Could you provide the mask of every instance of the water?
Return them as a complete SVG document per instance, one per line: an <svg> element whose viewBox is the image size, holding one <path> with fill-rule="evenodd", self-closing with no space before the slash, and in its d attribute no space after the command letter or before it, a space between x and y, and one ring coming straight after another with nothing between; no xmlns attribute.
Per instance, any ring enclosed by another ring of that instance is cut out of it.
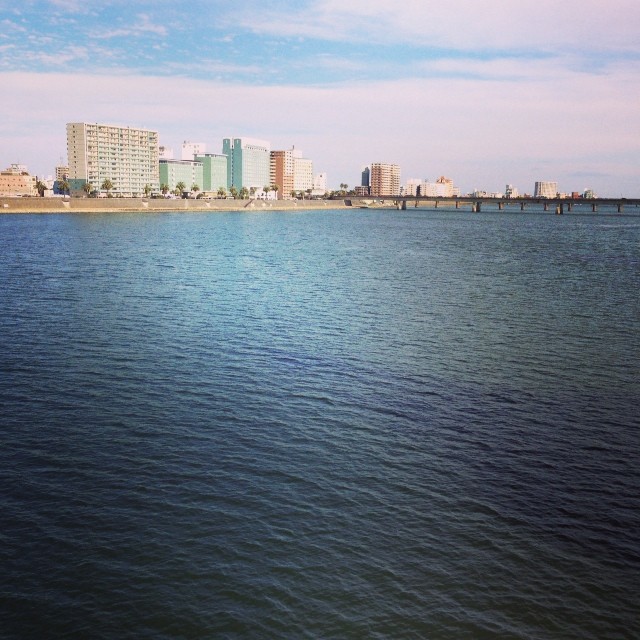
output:
<svg viewBox="0 0 640 640"><path fill-rule="evenodd" d="M637 638L640 634L640 411L640 216L572 215L357 210L289 213L29 215L0 215L0 567L0 638Z"/></svg>

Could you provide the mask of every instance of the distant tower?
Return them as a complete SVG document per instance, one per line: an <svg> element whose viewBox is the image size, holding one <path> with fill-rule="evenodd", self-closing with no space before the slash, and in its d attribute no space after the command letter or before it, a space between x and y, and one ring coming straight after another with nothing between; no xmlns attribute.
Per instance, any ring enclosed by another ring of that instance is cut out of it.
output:
<svg viewBox="0 0 640 640"><path fill-rule="evenodd" d="M370 178L371 170L369 166L367 166L363 168L361 175L361 186L369 188L370 186Z"/></svg>
<svg viewBox="0 0 640 640"><path fill-rule="evenodd" d="M519 197L519 192L517 188L510 184L507 184L505 188L505 197L508 198L515 198Z"/></svg>

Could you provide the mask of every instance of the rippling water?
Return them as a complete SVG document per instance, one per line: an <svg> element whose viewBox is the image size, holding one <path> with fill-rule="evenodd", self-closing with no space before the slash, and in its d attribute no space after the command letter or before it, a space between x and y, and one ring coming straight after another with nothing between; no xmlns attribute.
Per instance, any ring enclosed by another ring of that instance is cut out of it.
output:
<svg viewBox="0 0 640 640"><path fill-rule="evenodd" d="M640 217L357 210L295 213L44 215L0 215L0 638L637 638L640 634L640 296Z"/></svg>

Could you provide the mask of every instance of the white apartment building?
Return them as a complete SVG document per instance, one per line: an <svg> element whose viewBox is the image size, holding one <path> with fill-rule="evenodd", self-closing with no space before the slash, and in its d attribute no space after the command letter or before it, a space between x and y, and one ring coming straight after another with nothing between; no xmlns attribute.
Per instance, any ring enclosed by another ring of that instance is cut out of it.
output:
<svg viewBox="0 0 640 640"><path fill-rule="evenodd" d="M110 192L115 195L130 196L140 196L144 194L145 186L149 185L153 191L159 191L159 169L158 132L149 130L103 124L75 123L67 123L67 147L69 167L69 182L72 193L82 193L84 185L88 182L94 190L100 190L105 180L109 180L113 186Z"/></svg>
<svg viewBox="0 0 640 640"><path fill-rule="evenodd" d="M410 179L406 181L404 189L404 195L409 195L414 196L418 195L419 186L424 182L420 179Z"/></svg>
<svg viewBox="0 0 640 640"><path fill-rule="evenodd" d="M414 195L424 197L452 197L460 195L460 189L455 187L452 179L441 176L434 183L427 180L413 179L408 180L405 185L405 195Z"/></svg>
<svg viewBox="0 0 640 640"><path fill-rule="evenodd" d="M313 189L313 164L311 160L303 157L300 151L292 149L294 174L293 187L295 191L299 191L306 192Z"/></svg>
<svg viewBox="0 0 640 640"><path fill-rule="evenodd" d="M206 150L206 144L202 142L196 142L184 141L182 145L181 159L185 161L193 161L195 155L201 156L205 154Z"/></svg>
<svg viewBox="0 0 640 640"><path fill-rule="evenodd" d="M534 197L545 198L555 198L558 192L557 182L545 181L535 181Z"/></svg>

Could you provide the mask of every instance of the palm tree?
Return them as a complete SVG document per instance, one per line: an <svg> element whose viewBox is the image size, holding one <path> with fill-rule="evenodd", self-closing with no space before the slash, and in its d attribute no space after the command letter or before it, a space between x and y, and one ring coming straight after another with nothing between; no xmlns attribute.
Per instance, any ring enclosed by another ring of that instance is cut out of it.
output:
<svg viewBox="0 0 640 640"><path fill-rule="evenodd" d="M46 190L46 186L42 181L38 180L37 179L35 187L40 197L44 197L44 191Z"/></svg>
<svg viewBox="0 0 640 640"><path fill-rule="evenodd" d="M90 182L85 182L82 187L84 192L88 197L93 191L93 186Z"/></svg>
<svg viewBox="0 0 640 640"><path fill-rule="evenodd" d="M150 197L149 196L152 190L152 188L150 184L146 184L144 188L144 193L146 197Z"/></svg>
<svg viewBox="0 0 640 640"><path fill-rule="evenodd" d="M176 184L175 191L176 195L182 195L186 188L186 186L184 182L181 181Z"/></svg>
<svg viewBox="0 0 640 640"><path fill-rule="evenodd" d="M163 195L166 195L169 191L170 189L168 184L164 183L160 185L160 190Z"/></svg>
<svg viewBox="0 0 640 640"><path fill-rule="evenodd" d="M245 187L244 186L240 189L239 194L240 199L247 199L247 198L249 194L249 190Z"/></svg>
<svg viewBox="0 0 640 640"><path fill-rule="evenodd" d="M198 184L194 183L191 187L192 192L196 193L201 190Z"/></svg>
<svg viewBox="0 0 640 640"><path fill-rule="evenodd" d="M58 186L63 195L68 195L70 190L70 186L68 181L65 177L60 181Z"/></svg>
<svg viewBox="0 0 640 640"><path fill-rule="evenodd" d="M252 186L249 191L250 191L250 196L253 198L255 195L257 188L258 187Z"/></svg>
<svg viewBox="0 0 640 640"><path fill-rule="evenodd" d="M108 178L106 178L103 182L101 186L101 190L106 190L107 192L108 197L112 197L111 196L110 190L114 188L113 182Z"/></svg>
<svg viewBox="0 0 640 640"><path fill-rule="evenodd" d="M263 190L265 194L265 199L268 195L268 194L271 190L271 186L267 185L263 187Z"/></svg>
<svg viewBox="0 0 640 640"><path fill-rule="evenodd" d="M236 187L235 186L231 186L229 191L231 195L234 199L237 198L238 194L238 191Z"/></svg>
<svg viewBox="0 0 640 640"><path fill-rule="evenodd" d="M276 184L272 184L270 189L276 193L276 198L278 197L278 193L280 189L280 186Z"/></svg>
<svg viewBox="0 0 640 640"><path fill-rule="evenodd" d="M227 193L226 188L222 186L220 186L217 192L217 196L220 198L225 198Z"/></svg>

